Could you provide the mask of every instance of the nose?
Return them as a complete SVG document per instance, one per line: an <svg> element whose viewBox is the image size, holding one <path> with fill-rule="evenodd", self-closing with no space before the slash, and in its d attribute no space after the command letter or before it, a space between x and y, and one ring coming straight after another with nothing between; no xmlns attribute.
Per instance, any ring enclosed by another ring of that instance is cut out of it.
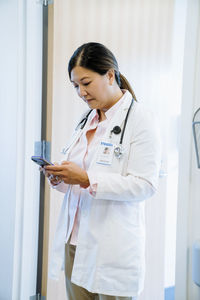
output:
<svg viewBox="0 0 200 300"><path fill-rule="evenodd" d="M87 94L85 87L80 85L78 91L79 96L82 97L86 96Z"/></svg>

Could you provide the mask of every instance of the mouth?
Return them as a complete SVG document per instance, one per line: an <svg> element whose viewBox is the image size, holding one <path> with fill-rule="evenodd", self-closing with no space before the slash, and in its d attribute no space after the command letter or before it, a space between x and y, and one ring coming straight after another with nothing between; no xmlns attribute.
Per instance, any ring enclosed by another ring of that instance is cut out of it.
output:
<svg viewBox="0 0 200 300"><path fill-rule="evenodd" d="M85 99L84 101L88 103L94 100L95 99Z"/></svg>

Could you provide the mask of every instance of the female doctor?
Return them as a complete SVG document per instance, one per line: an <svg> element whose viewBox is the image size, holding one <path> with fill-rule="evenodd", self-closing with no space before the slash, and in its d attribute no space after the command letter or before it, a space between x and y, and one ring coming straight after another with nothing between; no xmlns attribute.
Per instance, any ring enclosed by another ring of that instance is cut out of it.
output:
<svg viewBox="0 0 200 300"><path fill-rule="evenodd" d="M60 269L65 265L66 288L68 300L84 300L88 299L111 300L127 300L136 299L143 289L145 266L145 233L144 200L152 196L156 190L160 165L160 144L158 130L152 113L141 104L137 102L133 91L125 77L119 71L117 62L111 51L101 44L97 43L86 43L79 47L72 56L68 66L69 78L80 98L89 106L90 110L82 117L68 145L64 150L65 159L60 165L45 166L45 175L49 177L52 186L65 194L54 243L51 262L50 276L57 279Z"/></svg>

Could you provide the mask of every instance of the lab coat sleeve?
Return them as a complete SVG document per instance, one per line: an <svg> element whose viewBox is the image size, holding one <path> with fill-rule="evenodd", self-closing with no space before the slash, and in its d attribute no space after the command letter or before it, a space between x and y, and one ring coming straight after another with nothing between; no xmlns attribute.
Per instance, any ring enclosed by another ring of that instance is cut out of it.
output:
<svg viewBox="0 0 200 300"><path fill-rule="evenodd" d="M65 193L66 193L69 186L70 185L63 183L65 182L62 182L56 185L52 185L48 179L50 186L54 189L55 189L60 192Z"/></svg>
<svg viewBox="0 0 200 300"><path fill-rule="evenodd" d="M95 173L91 170L88 171L88 175L90 183L90 187L96 186L95 192L93 194L93 199L100 199L122 201L141 201L152 196L157 189L160 166L161 158L161 149L160 138L157 125L155 123L150 113L146 113L143 117L139 118L139 121L134 124L134 129L130 144L130 150L124 162L125 166L125 170L120 174L116 172L104 172L95 170Z"/></svg>

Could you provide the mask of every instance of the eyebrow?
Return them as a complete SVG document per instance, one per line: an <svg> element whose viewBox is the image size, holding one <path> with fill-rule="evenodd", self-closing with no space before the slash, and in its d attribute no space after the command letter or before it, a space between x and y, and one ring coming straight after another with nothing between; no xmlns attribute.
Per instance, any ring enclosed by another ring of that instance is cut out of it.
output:
<svg viewBox="0 0 200 300"><path fill-rule="evenodd" d="M79 80L82 81L85 79L91 78L88 76L86 76L82 78ZM70 81L74 83L74 81L72 80Z"/></svg>

